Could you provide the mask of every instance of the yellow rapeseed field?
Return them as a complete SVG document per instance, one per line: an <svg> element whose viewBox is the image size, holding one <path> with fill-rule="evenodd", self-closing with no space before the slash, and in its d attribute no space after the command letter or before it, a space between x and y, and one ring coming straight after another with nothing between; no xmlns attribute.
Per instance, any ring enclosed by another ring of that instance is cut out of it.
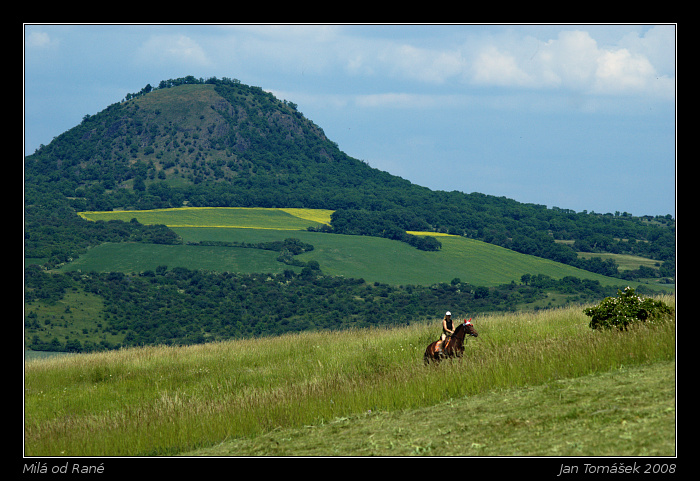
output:
<svg viewBox="0 0 700 481"><path fill-rule="evenodd" d="M329 225L331 221L331 216L334 211L333 210L319 209L288 208L280 209L281 210L294 216L302 219L311 220L315 222L323 223Z"/></svg>
<svg viewBox="0 0 700 481"><path fill-rule="evenodd" d="M134 218L143 224L161 224L171 227L245 228L287 230L300 230L315 224L330 224L330 216L334 211L319 209L276 208L240 207L181 207L175 208L144 210L88 211L77 213L83 218L90 221L107 220L121 220L127 222Z"/></svg>

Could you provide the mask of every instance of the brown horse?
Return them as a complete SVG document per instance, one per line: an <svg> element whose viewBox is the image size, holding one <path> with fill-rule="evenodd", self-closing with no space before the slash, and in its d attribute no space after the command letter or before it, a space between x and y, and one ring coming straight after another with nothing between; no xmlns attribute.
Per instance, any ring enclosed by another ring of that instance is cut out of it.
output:
<svg viewBox="0 0 700 481"><path fill-rule="evenodd" d="M445 343L442 354L437 349L438 341L436 341L427 346L424 355L424 361L426 365L431 361L439 361L446 357L461 357L464 351L464 339L467 334L474 337L479 336L471 322L471 318L468 320L465 319L462 323L458 325L453 334Z"/></svg>

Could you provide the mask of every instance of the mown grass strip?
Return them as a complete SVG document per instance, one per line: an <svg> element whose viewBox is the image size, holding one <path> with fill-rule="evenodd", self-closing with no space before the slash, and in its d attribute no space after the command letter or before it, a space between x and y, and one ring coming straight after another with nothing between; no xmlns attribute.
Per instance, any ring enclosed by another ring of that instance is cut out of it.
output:
<svg viewBox="0 0 700 481"><path fill-rule="evenodd" d="M405 456L425 455L446 456L672 456L676 454L675 439L675 362L659 362L651 364L632 366L570 379L562 379L531 387L495 390L448 401L429 407L392 412L370 411L348 417L340 417L321 424L292 429L275 430L255 437L232 440L183 454L189 456Z"/></svg>

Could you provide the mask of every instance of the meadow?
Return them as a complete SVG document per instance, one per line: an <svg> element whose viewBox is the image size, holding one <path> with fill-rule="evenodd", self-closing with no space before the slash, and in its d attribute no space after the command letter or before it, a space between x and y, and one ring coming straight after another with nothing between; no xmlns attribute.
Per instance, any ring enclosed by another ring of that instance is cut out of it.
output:
<svg viewBox="0 0 700 481"><path fill-rule="evenodd" d="M25 361L25 456L242 455L388 455L433 454L490 455L673 456L675 452L675 321L639 325L627 331L592 331L580 306L529 313L501 314L474 318L480 337L468 339L464 358L426 366L422 360L424 348L439 335L439 321L418 321L401 328L298 333L271 338L230 341L184 347L148 347ZM661 299L675 308L675 298L666 296Z"/></svg>

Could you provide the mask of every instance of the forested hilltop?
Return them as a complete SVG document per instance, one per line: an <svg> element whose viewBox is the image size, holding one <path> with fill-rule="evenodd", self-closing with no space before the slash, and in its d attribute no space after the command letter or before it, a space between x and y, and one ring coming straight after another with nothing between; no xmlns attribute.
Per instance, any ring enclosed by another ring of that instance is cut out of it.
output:
<svg viewBox="0 0 700 481"><path fill-rule="evenodd" d="M335 210L329 232L387 237L411 243L417 240L405 231L433 231L465 236L607 275L619 275L614 260L580 259L575 252L623 253L659 260L658 276L675 277L675 221L672 216L636 217L623 213L576 212L563 208L520 203L510 199L475 193L431 191L348 156L290 101L277 99L259 87L247 86L235 79L198 79L190 76L161 82L157 87L148 86L94 115L85 115L82 122L25 158L25 258L48 267L73 260L89 246L107 241L134 240L168 243L179 241L167 229L121 223L90 223L79 218L74 212L88 210L141 209L188 206L306 207ZM439 241L415 244L422 249L440 249ZM478 179L472 179L472 189L479 191Z"/></svg>

